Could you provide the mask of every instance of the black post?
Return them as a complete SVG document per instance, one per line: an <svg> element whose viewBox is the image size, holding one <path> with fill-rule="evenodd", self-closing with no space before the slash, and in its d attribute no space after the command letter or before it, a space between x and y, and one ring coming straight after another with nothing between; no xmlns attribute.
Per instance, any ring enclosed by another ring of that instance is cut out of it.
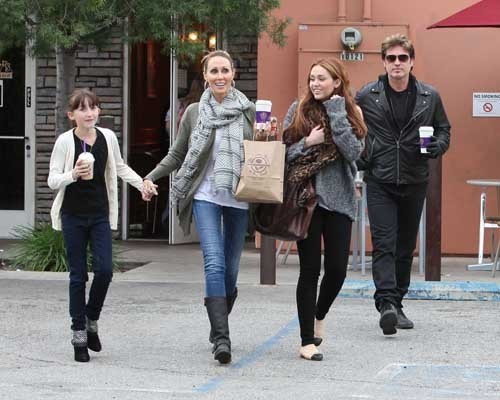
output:
<svg viewBox="0 0 500 400"><path fill-rule="evenodd" d="M430 173L427 195L426 224L426 241L425 245L426 249L425 255L425 281L441 281L441 230L442 220L441 216L442 180L442 160L440 156L438 159L428 161Z"/></svg>
<svg viewBox="0 0 500 400"><path fill-rule="evenodd" d="M276 285L276 269L275 246L275 239L261 234L260 259L260 283L263 284Z"/></svg>

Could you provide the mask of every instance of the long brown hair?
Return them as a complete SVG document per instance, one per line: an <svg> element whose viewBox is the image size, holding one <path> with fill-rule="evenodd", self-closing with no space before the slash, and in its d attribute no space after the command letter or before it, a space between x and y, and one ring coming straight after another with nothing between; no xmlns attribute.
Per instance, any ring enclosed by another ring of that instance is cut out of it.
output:
<svg viewBox="0 0 500 400"><path fill-rule="evenodd" d="M310 73L313 67L320 66L324 68L331 76L334 80L339 79L341 83L337 89L336 87L331 95L335 94L345 98L345 105L348 119L353 129L354 134L360 139L366 136L367 128L360 112L357 108L349 87L350 83L344 66L339 60L331 58L332 59L321 59L316 61L311 65L307 79L307 88L304 94L300 100L293 120L289 128L284 131L284 138L287 143L293 143L298 141L309 134L309 125L308 116L324 112L324 106L322 102L315 99L312 93L309 85L310 81Z"/></svg>

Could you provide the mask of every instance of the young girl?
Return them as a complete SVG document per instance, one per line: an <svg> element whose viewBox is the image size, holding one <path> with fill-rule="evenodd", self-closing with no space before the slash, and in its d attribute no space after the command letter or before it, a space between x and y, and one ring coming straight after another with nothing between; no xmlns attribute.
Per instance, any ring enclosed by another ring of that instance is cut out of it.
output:
<svg viewBox="0 0 500 400"><path fill-rule="evenodd" d="M118 211L118 189L117 176L142 191L142 178L125 164L121 156L118 142L114 132L108 129L95 127L100 111L98 98L92 91L85 89L77 89L70 95L67 115L76 127L61 134L57 139L51 156L48 183L50 188L58 191L51 210L52 227L56 230L62 229L70 272L69 296L72 336L75 361L89 362L88 349L98 352L102 349L97 329L97 324L112 276L112 243L111 229L117 229ZM87 303L85 297L85 290L87 278L87 247L89 242L91 247L94 276Z"/></svg>

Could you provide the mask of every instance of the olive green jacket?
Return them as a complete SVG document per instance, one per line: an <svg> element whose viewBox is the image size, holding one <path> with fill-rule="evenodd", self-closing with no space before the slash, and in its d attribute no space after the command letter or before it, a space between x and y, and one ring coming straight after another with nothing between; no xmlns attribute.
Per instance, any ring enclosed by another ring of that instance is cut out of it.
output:
<svg viewBox="0 0 500 400"><path fill-rule="evenodd" d="M183 115L175 142L165 157L160 162L144 179L149 179L153 182L167 175L180 168L188 152L191 142L190 137L198 118L198 107L199 103L194 103L189 105ZM215 140L215 128L209 139L209 144L200 155L199 166L193 177L193 184L185 198L179 199L178 206L178 211L179 223L185 235L190 234L190 228L192 220L192 208L194 196L198 187L203 179L212 151L212 147ZM246 122L243 134L245 140L252 140L253 136L253 126L255 118L255 107L252 102L251 107L244 112Z"/></svg>

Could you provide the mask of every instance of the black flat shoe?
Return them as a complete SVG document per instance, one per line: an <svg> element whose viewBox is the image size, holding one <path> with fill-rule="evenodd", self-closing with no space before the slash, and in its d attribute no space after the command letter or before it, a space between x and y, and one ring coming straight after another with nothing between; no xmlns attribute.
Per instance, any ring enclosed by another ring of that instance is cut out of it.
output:
<svg viewBox="0 0 500 400"><path fill-rule="evenodd" d="M318 347L321 343L322 343L323 339L319 337L314 337L314 345Z"/></svg>

